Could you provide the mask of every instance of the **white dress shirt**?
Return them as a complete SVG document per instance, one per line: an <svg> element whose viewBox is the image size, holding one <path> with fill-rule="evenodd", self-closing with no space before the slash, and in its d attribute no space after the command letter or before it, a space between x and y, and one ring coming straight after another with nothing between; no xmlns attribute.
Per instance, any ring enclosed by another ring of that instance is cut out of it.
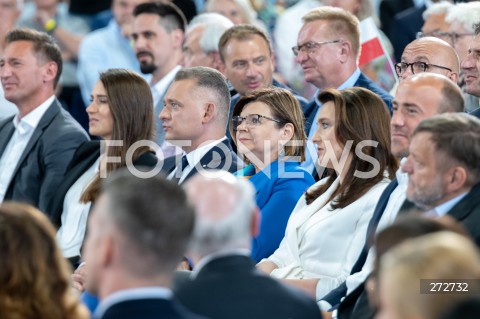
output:
<svg viewBox="0 0 480 319"><path fill-rule="evenodd" d="M83 243L89 213L91 206L91 202L85 203L80 202L81 195L94 179L99 170L100 159L96 159L98 160L87 170L77 180L66 193L63 204L63 209L61 219L62 224L56 235L57 241L63 253L64 257L68 258L80 255L80 250Z"/></svg>
<svg viewBox="0 0 480 319"><path fill-rule="evenodd" d="M224 136L222 139L210 141L197 148L186 155L187 160L189 164L185 167L184 167L183 171L179 180L180 185L188 175L200 161L207 152L215 146L225 140L227 139ZM179 165L168 175L168 179L173 179L176 175ZM186 154L184 153L182 156Z"/></svg>
<svg viewBox="0 0 480 319"><path fill-rule="evenodd" d="M9 185L13 177L14 172L23 153L38 124L45 113L56 97L52 96L37 107L22 118L21 119L18 113L13 119L13 123L15 127L15 130L0 159L0 203L3 202L6 193Z"/></svg>

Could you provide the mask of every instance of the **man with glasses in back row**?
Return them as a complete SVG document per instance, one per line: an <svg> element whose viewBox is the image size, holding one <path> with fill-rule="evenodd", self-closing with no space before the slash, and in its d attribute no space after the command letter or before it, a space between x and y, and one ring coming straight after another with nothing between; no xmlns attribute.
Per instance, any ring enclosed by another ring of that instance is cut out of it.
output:
<svg viewBox="0 0 480 319"><path fill-rule="evenodd" d="M312 174L317 157L315 148L311 139L317 128L315 120L321 106L317 99L318 93L330 88L335 88L340 90L356 86L363 87L379 95L391 111L392 97L362 73L358 67L358 60L360 52L360 37L359 22L357 18L343 9L325 6L314 9L302 17L303 24L297 39L297 46L292 48L296 61L302 68L305 80L313 85L318 89L312 102L303 110L306 120L305 129L308 137L306 162L302 166Z"/></svg>

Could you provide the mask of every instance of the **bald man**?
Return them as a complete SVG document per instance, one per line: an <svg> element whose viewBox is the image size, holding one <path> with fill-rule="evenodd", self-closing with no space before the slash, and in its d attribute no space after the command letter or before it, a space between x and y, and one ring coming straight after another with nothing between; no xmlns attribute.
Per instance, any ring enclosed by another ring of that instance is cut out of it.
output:
<svg viewBox="0 0 480 319"><path fill-rule="evenodd" d="M185 185L187 196L195 208L196 220L189 255L197 262L192 275L182 281L176 280L175 285L176 295L183 305L195 312L213 319L276 318L303 318L308 319L321 318L320 312L315 302L301 292L286 286L271 278L258 272L255 267L255 263L250 257L251 238L259 231L259 212L255 202L255 191L252 184L246 180L237 178L230 173L218 171L195 175Z"/></svg>
<svg viewBox="0 0 480 319"><path fill-rule="evenodd" d="M438 38L432 37L424 37L413 41L404 49L400 62L395 65L396 71L400 81L401 81L409 77L413 74L427 72L435 73L444 75L457 84L460 70L460 64L458 56L454 48L444 41Z"/></svg>
<svg viewBox="0 0 480 319"><path fill-rule="evenodd" d="M393 103L393 114L391 120L391 145L392 153L399 158L403 158L409 155L410 136L421 121L437 114L449 112L462 112L464 108L464 100L460 88L453 82L443 75L427 72L409 77L400 82ZM367 239L363 251L351 271L345 282L337 288L322 298L320 305L323 310L327 310L328 307L338 305L338 318L348 318L344 315L356 307L356 311L371 311L367 304L363 304L360 296L364 293L363 289L365 281L372 269L374 253L370 248L370 239L374 236L377 229L379 230L393 223L400 209L406 198L406 192L408 181L408 175L399 169L396 173L396 177L383 192L378 202L368 228ZM357 313L350 318L360 318Z"/></svg>

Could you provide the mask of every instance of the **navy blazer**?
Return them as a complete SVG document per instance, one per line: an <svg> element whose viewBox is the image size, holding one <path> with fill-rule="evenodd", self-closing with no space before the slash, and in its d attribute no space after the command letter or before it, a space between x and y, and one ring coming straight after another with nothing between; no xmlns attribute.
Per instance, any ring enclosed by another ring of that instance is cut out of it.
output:
<svg viewBox="0 0 480 319"><path fill-rule="evenodd" d="M391 115L392 111L392 103L393 97L378 85L367 77L367 76L361 73L359 79L355 82L354 86L358 87L362 87L367 89L378 95L385 103ZM305 119L305 131L308 137L313 121L314 123L316 113L317 113L319 107L313 99L303 110L304 115Z"/></svg>
<svg viewBox="0 0 480 319"><path fill-rule="evenodd" d="M73 158L68 167L67 172L62 182L56 190L56 195L52 201L48 204L47 211L53 224L59 228L61 225L61 217L63 210L64 197L70 188L84 173L87 170L93 165L100 155L100 141L98 140L85 142L81 145L74 154ZM157 166L158 160L154 153L150 152L146 152L139 156L133 163L135 167L140 167L142 166L151 168Z"/></svg>
<svg viewBox="0 0 480 319"><path fill-rule="evenodd" d="M469 113L470 114L478 118L480 118L480 108L478 108Z"/></svg>
<svg viewBox="0 0 480 319"><path fill-rule="evenodd" d="M11 200L29 203L43 211L47 211L47 205L55 195L58 187L63 179L68 165L75 151L81 144L89 139L87 134L68 112L63 109L56 98L46 111L40 120L25 148L16 166L11 180L6 191L4 200ZM3 154L15 130L12 116L0 122L0 159Z"/></svg>
<svg viewBox="0 0 480 319"><path fill-rule="evenodd" d="M238 157L233 150L228 139L224 139L209 150L189 173L182 182L183 183L202 170L224 170L233 173L240 169L238 165L239 162ZM165 158L164 161L159 163L161 166L161 172L167 176L181 163L181 156L170 156L172 157Z"/></svg>
<svg viewBox="0 0 480 319"><path fill-rule="evenodd" d="M232 254L226 256L214 258L202 267L194 278L174 277L174 291L179 301L192 311L209 317L213 319L263 319L268 318L285 319L289 318L296 319L321 319L321 313L315 301L300 291L281 283L256 269L254 261L246 256Z"/></svg>
<svg viewBox="0 0 480 319"><path fill-rule="evenodd" d="M423 17L423 13L426 9L425 4L421 7L412 7L395 15L387 34L393 46L395 58L397 62L401 62L401 57L405 48L408 44L416 39L416 35L421 29L424 23Z"/></svg>
<svg viewBox="0 0 480 319"><path fill-rule="evenodd" d="M206 318L195 314L191 312L174 299L150 298L143 299L135 299L123 301L112 305L105 311L101 317L94 315L93 319L155 319L159 318L166 319L206 319Z"/></svg>

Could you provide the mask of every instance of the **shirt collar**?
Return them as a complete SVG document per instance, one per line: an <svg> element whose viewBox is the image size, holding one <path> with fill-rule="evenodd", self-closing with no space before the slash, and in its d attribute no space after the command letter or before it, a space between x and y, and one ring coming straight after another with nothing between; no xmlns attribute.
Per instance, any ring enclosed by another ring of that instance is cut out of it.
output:
<svg viewBox="0 0 480 319"><path fill-rule="evenodd" d="M444 216L445 215L461 200L469 193L467 192L466 192L462 194L438 206L437 206L433 209L438 217Z"/></svg>
<svg viewBox="0 0 480 319"><path fill-rule="evenodd" d="M181 69L181 65L177 65L161 79L156 83L152 85L152 90L155 90L158 95L163 96L168 88L169 85L173 80L177 72Z"/></svg>
<svg viewBox="0 0 480 319"><path fill-rule="evenodd" d="M347 88L353 87L358 80L361 74L361 72L359 68L357 67L353 74L344 82L336 89L339 90L343 90ZM315 93L314 99L317 105L321 105L320 101L318 100L318 96L320 92L319 88Z"/></svg>
<svg viewBox="0 0 480 319"><path fill-rule="evenodd" d="M49 107L53 102L56 96L52 95L51 97L20 119L20 113L16 114L13 119L13 123L16 129L18 129L20 133L24 133L28 129L35 129L43 116Z"/></svg>
<svg viewBox="0 0 480 319"><path fill-rule="evenodd" d="M209 150L222 141L226 139L226 135L224 137L218 140L209 141L208 143L204 144L192 151L187 154L186 155L187 161L189 165L189 167L194 167L203 157Z"/></svg>
<svg viewBox="0 0 480 319"><path fill-rule="evenodd" d="M98 307L95 311L95 315L93 317L97 318L101 318L108 308L115 304L125 301L129 300L150 299L156 298L161 299L171 299L173 295L172 291L170 289L163 287L142 287L138 288L127 289L115 292L103 299Z"/></svg>

